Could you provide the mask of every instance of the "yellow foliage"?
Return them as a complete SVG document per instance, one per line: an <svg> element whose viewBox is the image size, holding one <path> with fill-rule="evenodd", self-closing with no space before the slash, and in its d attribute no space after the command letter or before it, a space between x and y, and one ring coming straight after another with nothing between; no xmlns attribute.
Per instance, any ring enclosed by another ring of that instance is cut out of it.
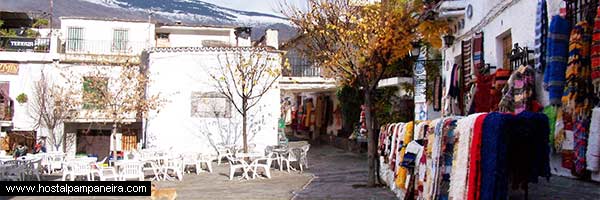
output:
<svg viewBox="0 0 600 200"><path fill-rule="evenodd" d="M306 54L316 60L324 71L324 75L335 79L342 84L351 84L358 83L362 86L372 86L389 65L407 56L412 47L411 43L415 41L422 41L436 47L441 46L441 36L446 30L446 22L427 20L420 17L424 12L424 5L422 0L400 0L390 1L385 5L378 3L361 6L352 5L348 0L309 0L310 9L308 11L296 10L289 16L291 20L305 35L308 40Z"/></svg>

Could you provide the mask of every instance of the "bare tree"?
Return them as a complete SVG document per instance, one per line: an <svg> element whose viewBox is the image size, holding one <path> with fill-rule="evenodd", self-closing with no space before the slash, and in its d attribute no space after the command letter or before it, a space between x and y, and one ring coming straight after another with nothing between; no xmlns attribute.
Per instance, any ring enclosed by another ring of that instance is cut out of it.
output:
<svg viewBox="0 0 600 200"><path fill-rule="evenodd" d="M149 96L146 95L146 87L150 81L146 70L131 62L127 61L117 66L109 67L97 67L83 78L84 91L82 93L84 117L101 118L113 124L111 137L114 141L119 124L130 123L132 119L135 120L144 118L150 110L157 110L165 101L160 94ZM74 81L79 82L80 80Z"/></svg>
<svg viewBox="0 0 600 200"><path fill-rule="evenodd" d="M218 56L219 65L218 70L210 71L209 75L212 79L217 92L224 96L233 106L238 113L242 115L242 126L243 148L246 153L248 150L248 119L250 115L250 110L259 103L262 98L272 87L278 80L281 74L281 60L277 59L279 54L266 51L265 49L256 49L246 48L244 49L234 49L233 53L228 53Z"/></svg>
<svg viewBox="0 0 600 200"><path fill-rule="evenodd" d="M59 129L66 120L73 118L76 114L75 109L80 103L74 98L69 98L76 92L74 90L56 85L47 76L42 69L40 80L34 82L32 100L28 103L29 107L29 115L35 122L34 126L36 129L41 128L45 128L48 132L48 141L54 146L54 150L58 150L63 145L62 151L66 152L66 141L70 141L67 135Z"/></svg>

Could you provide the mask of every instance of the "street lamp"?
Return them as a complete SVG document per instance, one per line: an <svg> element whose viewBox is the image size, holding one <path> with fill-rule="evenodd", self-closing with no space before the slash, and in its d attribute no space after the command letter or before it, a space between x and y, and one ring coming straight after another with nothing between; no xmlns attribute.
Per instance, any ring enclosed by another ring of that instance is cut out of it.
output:
<svg viewBox="0 0 600 200"><path fill-rule="evenodd" d="M449 34L445 35L443 37L444 44L447 46L445 47L449 47L453 45L455 38L453 35Z"/></svg>
<svg viewBox="0 0 600 200"><path fill-rule="evenodd" d="M409 53L411 57L415 58L416 59L417 59L420 53L421 49L421 44L419 42L415 41L416 42L411 42L412 49L411 49Z"/></svg>

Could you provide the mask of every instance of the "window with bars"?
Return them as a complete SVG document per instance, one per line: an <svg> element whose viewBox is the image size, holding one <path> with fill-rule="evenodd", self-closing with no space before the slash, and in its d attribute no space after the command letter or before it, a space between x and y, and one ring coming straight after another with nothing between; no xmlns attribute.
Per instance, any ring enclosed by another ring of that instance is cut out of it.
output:
<svg viewBox="0 0 600 200"><path fill-rule="evenodd" d="M83 36L84 32L83 28L79 27L68 27L67 36L67 42L66 46L68 51L76 51L78 52L83 50L84 45L84 41Z"/></svg>
<svg viewBox="0 0 600 200"><path fill-rule="evenodd" d="M113 40L112 51L115 52L124 52L127 50L128 34L128 30L120 29L115 29L113 32Z"/></svg>

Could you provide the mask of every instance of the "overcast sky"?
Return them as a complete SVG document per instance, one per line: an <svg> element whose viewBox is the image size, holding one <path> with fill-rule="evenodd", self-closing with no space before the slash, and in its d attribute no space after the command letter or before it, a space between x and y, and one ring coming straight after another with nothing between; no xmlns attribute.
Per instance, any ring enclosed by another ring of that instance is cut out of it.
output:
<svg viewBox="0 0 600 200"><path fill-rule="evenodd" d="M221 6L244 11L254 11L281 16L283 15L279 11L279 4L282 2L287 2L293 5L298 6L302 8L306 8L306 0L203 0L203 1L215 4Z"/></svg>

